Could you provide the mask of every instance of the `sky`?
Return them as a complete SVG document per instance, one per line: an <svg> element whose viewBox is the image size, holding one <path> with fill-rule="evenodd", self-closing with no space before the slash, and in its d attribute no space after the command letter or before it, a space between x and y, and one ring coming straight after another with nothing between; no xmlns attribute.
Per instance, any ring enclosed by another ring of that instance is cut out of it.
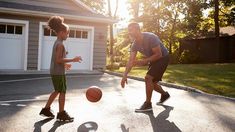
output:
<svg viewBox="0 0 235 132"><path fill-rule="evenodd" d="M118 8L117 15L120 16L121 20L116 24L117 28L121 28L125 27L123 28L127 27L127 25L130 19L131 19L131 15L129 13L128 8L126 2L128 0L119 0L119 4ZM111 0L111 5L112 13L114 13L116 5L116 0Z"/></svg>

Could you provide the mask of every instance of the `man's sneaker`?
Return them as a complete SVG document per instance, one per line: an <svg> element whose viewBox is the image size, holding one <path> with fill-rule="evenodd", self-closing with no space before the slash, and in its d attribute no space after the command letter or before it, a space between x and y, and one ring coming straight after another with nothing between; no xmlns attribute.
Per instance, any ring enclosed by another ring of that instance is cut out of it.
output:
<svg viewBox="0 0 235 132"><path fill-rule="evenodd" d="M67 121L71 122L75 119L72 117L70 117L66 111L61 111L63 112L59 112L57 115L57 120L62 121Z"/></svg>
<svg viewBox="0 0 235 132"><path fill-rule="evenodd" d="M152 103L150 102L151 103L147 102L143 102L145 103L138 109L135 109L135 112L145 112L152 111Z"/></svg>
<svg viewBox="0 0 235 132"><path fill-rule="evenodd" d="M168 92L163 93L165 94L161 94L161 97L158 103L156 104L161 104L165 102L166 100L170 98L170 96Z"/></svg>
<svg viewBox="0 0 235 132"><path fill-rule="evenodd" d="M54 114L52 112L50 108L42 108L42 109L39 114L40 115L48 117L54 118Z"/></svg>

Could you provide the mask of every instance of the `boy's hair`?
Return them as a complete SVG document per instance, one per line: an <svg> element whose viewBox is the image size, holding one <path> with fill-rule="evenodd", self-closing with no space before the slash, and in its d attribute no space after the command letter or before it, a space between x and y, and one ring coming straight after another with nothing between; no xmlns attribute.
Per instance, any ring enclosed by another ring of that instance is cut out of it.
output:
<svg viewBox="0 0 235 132"><path fill-rule="evenodd" d="M67 31L69 27L68 26L68 25L64 23L64 18L59 16L52 16L48 21L48 27L53 30L53 31L57 33L61 31Z"/></svg>
<svg viewBox="0 0 235 132"><path fill-rule="evenodd" d="M135 22L132 22L128 24L128 28L131 27L136 28L134 29L140 30L140 28L139 24Z"/></svg>

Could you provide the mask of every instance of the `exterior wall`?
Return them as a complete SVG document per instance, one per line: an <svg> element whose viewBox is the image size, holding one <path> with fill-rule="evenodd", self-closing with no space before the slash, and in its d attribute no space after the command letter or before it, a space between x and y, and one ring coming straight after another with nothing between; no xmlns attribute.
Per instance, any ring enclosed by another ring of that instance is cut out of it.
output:
<svg viewBox="0 0 235 132"><path fill-rule="evenodd" d="M28 53L27 66L27 70L37 70L38 61L38 57L39 37L39 23L42 22L47 22L48 18L39 17L27 16L23 16L15 15L0 13L0 18L10 19L23 20L29 21L29 34L28 39L29 37L28 46ZM93 69L104 69L106 64L106 52L107 32L107 24L94 23L78 21L71 20L67 20L65 17L65 23L69 24L78 25L90 26L94 27L94 37L93 62Z"/></svg>

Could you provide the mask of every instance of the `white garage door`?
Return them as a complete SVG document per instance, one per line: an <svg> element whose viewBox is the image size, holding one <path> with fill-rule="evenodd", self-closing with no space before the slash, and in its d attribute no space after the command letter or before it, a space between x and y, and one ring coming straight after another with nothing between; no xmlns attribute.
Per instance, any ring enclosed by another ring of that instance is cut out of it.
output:
<svg viewBox="0 0 235 132"><path fill-rule="evenodd" d="M3 23L0 22L0 69L24 69L24 57L25 43L24 38L25 38L24 34L25 36L23 29L24 31L24 25L17 24L13 24Z"/></svg>
<svg viewBox="0 0 235 132"><path fill-rule="evenodd" d="M87 29L71 28L70 27L70 31L69 36L66 41L64 41L65 48L68 53L66 57L68 58L72 58L76 56L81 56L83 60L81 63L71 63L72 65L72 70L91 70L91 60L92 62L91 55L92 50L91 41L91 31ZM50 68L51 58L52 51L53 45L57 37L56 36L52 31L44 27L43 30L42 41L41 46L42 44L41 53L41 69L46 70Z"/></svg>

